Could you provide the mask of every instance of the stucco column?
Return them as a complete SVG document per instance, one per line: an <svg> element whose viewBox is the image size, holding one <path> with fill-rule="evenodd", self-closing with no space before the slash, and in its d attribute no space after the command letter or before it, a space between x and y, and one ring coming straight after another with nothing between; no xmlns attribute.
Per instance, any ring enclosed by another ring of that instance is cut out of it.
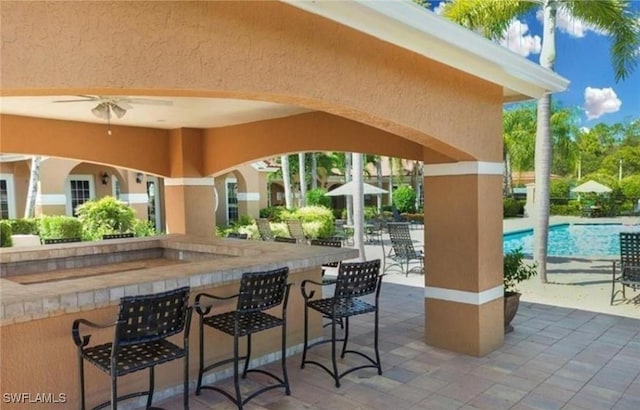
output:
<svg viewBox="0 0 640 410"><path fill-rule="evenodd" d="M425 214L425 330L426 342L431 345L471 355L482 356L501 346L504 338L503 324L502 247L502 163L484 162L457 162L459 163L424 165Z"/></svg>
<svg viewBox="0 0 640 410"><path fill-rule="evenodd" d="M215 236L215 207L214 178L164 178L164 185L165 193L166 227L167 233L188 234L202 236Z"/></svg>

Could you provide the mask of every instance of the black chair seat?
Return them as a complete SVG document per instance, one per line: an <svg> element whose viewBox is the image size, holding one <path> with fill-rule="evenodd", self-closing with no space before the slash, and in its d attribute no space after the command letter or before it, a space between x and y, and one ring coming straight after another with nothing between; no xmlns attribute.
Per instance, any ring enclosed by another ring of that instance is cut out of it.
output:
<svg viewBox="0 0 640 410"><path fill-rule="evenodd" d="M126 346L122 346L117 353L117 364L116 375L123 375L141 370L183 357L185 356L185 350L166 340L158 340L154 341ZM107 374L111 374L111 360L112 342L84 349L83 355L86 359Z"/></svg>
<svg viewBox="0 0 640 410"><path fill-rule="evenodd" d="M204 324L219 330L232 336L235 334L235 327L236 315L238 320L238 336L243 336L283 325L283 320L263 312L252 312L240 313L233 311L203 318Z"/></svg>
<svg viewBox="0 0 640 410"><path fill-rule="evenodd" d="M310 300L308 303L308 307L320 312L324 315L339 318L348 317L373 312L377 309L375 306L356 298L344 299L324 298L326 299ZM335 312L334 314L333 307L335 303Z"/></svg>

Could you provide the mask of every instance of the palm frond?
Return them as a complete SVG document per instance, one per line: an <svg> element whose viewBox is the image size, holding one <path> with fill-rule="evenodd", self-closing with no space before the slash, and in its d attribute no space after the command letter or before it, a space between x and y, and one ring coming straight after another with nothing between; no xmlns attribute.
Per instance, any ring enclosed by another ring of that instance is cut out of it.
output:
<svg viewBox="0 0 640 410"><path fill-rule="evenodd" d="M538 1L529 1L507 0L500 1L492 0L457 0L447 3L443 7L443 16L461 25L479 33L488 38L494 40L502 38L505 32L512 20L519 16L527 13L539 5Z"/></svg>
<svg viewBox="0 0 640 410"><path fill-rule="evenodd" d="M590 1L578 0L568 0L558 3L559 8L565 8L572 16L605 32L612 38L611 55L616 81L625 79L634 71L640 59L638 51L640 47L640 15L632 11L629 0L594 0Z"/></svg>

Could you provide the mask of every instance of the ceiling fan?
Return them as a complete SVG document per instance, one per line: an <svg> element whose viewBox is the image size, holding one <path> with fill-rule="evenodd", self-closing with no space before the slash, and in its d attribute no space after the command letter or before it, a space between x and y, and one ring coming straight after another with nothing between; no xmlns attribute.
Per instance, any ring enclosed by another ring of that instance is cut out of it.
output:
<svg viewBox="0 0 640 410"><path fill-rule="evenodd" d="M123 117L127 112L127 110L134 109L133 104L164 106L169 106L173 104L172 101L120 96L101 96L79 95L80 99L58 100L52 102L57 103L90 102L98 103L95 107L91 109L93 115L108 122L109 126L112 116L115 115L118 119ZM111 135L110 126L107 134Z"/></svg>

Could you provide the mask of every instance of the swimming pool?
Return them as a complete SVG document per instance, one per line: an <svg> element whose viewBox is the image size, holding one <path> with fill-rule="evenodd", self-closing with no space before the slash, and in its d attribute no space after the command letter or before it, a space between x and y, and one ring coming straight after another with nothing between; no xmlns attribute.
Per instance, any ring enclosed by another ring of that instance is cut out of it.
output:
<svg viewBox="0 0 640 410"><path fill-rule="evenodd" d="M640 225L604 224L563 224L550 226L549 233L548 256L619 256L619 232L640 232ZM503 239L503 251L506 252L521 246L525 254L533 254L533 229L504 234Z"/></svg>

